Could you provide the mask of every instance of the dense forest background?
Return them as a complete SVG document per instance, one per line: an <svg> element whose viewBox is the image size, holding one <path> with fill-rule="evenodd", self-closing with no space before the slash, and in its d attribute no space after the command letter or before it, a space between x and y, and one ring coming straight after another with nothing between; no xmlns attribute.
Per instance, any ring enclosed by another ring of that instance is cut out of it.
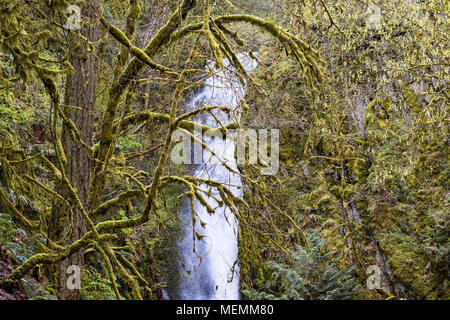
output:
<svg viewBox="0 0 450 320"><path fill-rule="evenodd" d="M221 205L230 207L239 219L239 260L242 297L250 299L449 299L449 101L449 6L446 1L430 0L361 1L353 0L192 0L66 1L0 0L0 299L161 299L177 256L172 236L180 228L176 209L182 198L205 202L200 182L221 190ZM241 120L232 127L280 129L280 168L276 175L260 176L261 164L239 166L244 187L244 199L235 198L224 185L191 177L189 167L170 162L171 135L176 128L192 129L190 117L218 107L205 105L193 112L186 109L184 102L214 70L204 72L209 61L215 61L216 69L225 68L223 58L227 58L247 85ZM66 269L71 265L81 265L81 290L68 290ZM249 76L235 55L245 51L258 60L258 69ZM81 7L80 29L68 28L69 4ZM381 280L374 287L369 280L376 275ZM193 230L193 236L202 241L201 230Z"/></svg>

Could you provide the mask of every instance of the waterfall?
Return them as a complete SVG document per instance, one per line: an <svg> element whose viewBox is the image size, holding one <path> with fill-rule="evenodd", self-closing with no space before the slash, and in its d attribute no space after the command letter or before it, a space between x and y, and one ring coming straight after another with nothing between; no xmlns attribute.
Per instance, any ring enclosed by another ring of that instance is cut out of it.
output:
<svg viewBox="0 0 450 320"><path fill-rule="evenodd" d="M179 207L179 216L182 221L182 238L178 239L177 248L185 267L179 267L180 276L173 292L169 293L170 298L175 299L210 300L214 299L227 300L236 300L240 298L240 287L238 259L238 221L230 209L225 206L220 207L214 198L220 199L219 192L213 187L210 197L203 193L205 199L215 212L211 214L195 199L195 208L197 215L195 228L198 233L204 236L201 240L195 240L195 252L193 252L192 212L189 201L184 201ZM239 120L240 102L244 95L245 85L241 83L235 74L227 69L234 69L225 58L224 64L224 71L214 69L212 62L208 67L213 70L213 75L207 79L202 87L187 101L190 111L203 106L205 102L209 105L225 105L235 110L230 117L225 111L213 110L215 117L206 112L193 120L213 128ZM224 184L235 196L243 197L242 182L239 174L230 171L222 164L221 160L225 160L226 164L238 173L235 156L235 142L231 140L225 140L203 137L203 141L218 157L211 156L211 152L206 149L202 151L203 159L202 163L196 165L192 173L195 177L213 180ZM257 62L249 58L246 54L242 53L237 56L248 73L256 68ZM201 184L200 189L209 190L208 186Z"/></svg>

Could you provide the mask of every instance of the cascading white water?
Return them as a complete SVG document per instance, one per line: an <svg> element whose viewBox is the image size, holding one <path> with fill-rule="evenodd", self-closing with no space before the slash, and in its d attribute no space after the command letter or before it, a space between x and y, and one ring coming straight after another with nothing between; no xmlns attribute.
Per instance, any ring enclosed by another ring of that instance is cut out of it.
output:
<svg viewBox="0 0 450 320"><path fill-rule="evenodd" d="M195 228L198 233L205 237L195 242L195 253L193 249L192 214L190 205L187 200L179 209L179 215L182 221L182 238L177 244L179 253L185 266L179 269L181 276L170 297L174 299L181 299L204 300L208 299L235 300L240 299L240 288L238 258L238 221L229 208L219 206L214 197L220 199L219 192L213 188L211 196L204 195L205 199L215 212L211 215L196 199L195 206L197 216ZM231 107L235 112L230 116L225 112L216 110L212 111L221 124L210 114L204 113L195 120L214 129L240 119L239 113L240 102L244 95L245 86L239 80L236 75L225 69L224 71L216 70L212 76L206 80L204 85L189 101L189 105L192 110L202 106L206 103L211 106L219 105ZM217 156L212 156L210 151L203 149L203 163L197 165L193 172L194 176L223 183L235 196L243 197L242 182L239 174L229 171L223 164L223 160L231 168L238 172L235 156L235 141L203 137L203 141ZM248 73L256 68L257 62L243 53L237 56ZM233 69L226 59L224 63L227 68ZM208 186L204 185L199 187L208 191Z"/></svg>

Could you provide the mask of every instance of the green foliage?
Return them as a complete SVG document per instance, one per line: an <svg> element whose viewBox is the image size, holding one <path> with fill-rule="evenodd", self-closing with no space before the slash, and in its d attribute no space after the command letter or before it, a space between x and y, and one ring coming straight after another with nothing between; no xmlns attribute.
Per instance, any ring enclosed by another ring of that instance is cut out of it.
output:
<svg viewBox="0 0 450 320"><path fill-rule="evenodd" d="M296 244L294 250L289 250L290 256L290 260L284 263L272 261L267 261L267 266L271 271L271 277L265 284L264 290L254 293L249 290L244 290L243 293L253 299L272 299L309 300L313 299L324 300L337 300L348 299L355 295L359 289L354 277L354 268L349 268L344 271L340 271L339 266L341 258L336 256L334 251L327 251L326 241L322 233L316 231L307 236L309 248Z"/></svg>
<svg viewBox="0 0 450 320"><path fill-rule="evenodd" d="M11 241L16 234L17 230L16 227L12 221L10 215L4 213L0 213L0 228L1 232L0 235L0 239L1 243L5 243Z"/></svg>
<svg viewBox="0 0 450 320"><path fill-rule="evenodd" d="M22 281L23 286L27 295L28 299L33 300L56 300L56 294L55 290L47 285L45 286L40 284L35 281L29 279L23 278Z"/></svg>
<svg viewBox="0 0 450 320"><path fill-rule="evenodd" d="M81 300L117 300L111 282L106 274L99 272L92 267L88 267L82 269L81 290Z"/></svg>
<svg viewBox="0 0 450 320"><path fill-rule="evenodd" d="M122 151L123 152L127 152L139 150L142 146L142 145L139 141L139 137L140 136L132 134L134 135L128 135L125 137L119 137L118 143L117 146L118 150Z"/></svg>
<svg viewBox="0 0 450 320"><path fill-rule="evenodd" d="M388 292L393 292L398 298L447 299L449 250L448 205L449 174L448 161L448 89L445 85L449 80L448 53L443 40L447 38L442 25L449 22L437 0L413 5L410 1L376 2L382 13L381 29L369 29L366 22L368 5L348 1L298 2L286 0L273 15L317 44L321 56L329 63L327 69L330 80L322 89L323 94L318 97L311 95L299 78L292 62L281 49L273 45L260 49L262 63L255 77L268 92L266 96L255 90L249 92L247 99L251 111L245 120L247 127L280 127L280 172L276 178L261 179L253 175L273 205L269 208L256 204L251 206L251 214L274 222L266 224L255 221L253 227L262 231L258 242L244 233L243 239L255 253L249 258L248 252L241 253L242 269L249 278L241 277L248 288L258 288L267 278L265 269L274 258L274 253L305 241L300 237L291 238L297 227L304 232L320 229L328 244L341 259L341 267L353 265L356 275L356 282L362 286L358 298L389 298ZM392 276L386 273L383 283L386 293L365 290L367 266L377 264L384 270L383 253ZM329 22L324 4L332 15L334 24ZM272 294L280 296L281 289L274 287ZM403 286L403 290L393 288Z"/></svg>
<svg viewBox="0 0 450 320"><path fill-rule="evenodd" d="M12 266L21 264L33 255L36 250L34 240L30 239L25 231L17 227L9 214L0 213L0 258L3 262L10 263ZM22 278L21 284L27 298L31 300L55 300L56 294L50 283L45 281L41 283L30 277Z"/></svg>
<svg viewBox="0 0 450 320"><path fill-rule="evenodd" d="M11 257L15 263L20 264L24 262L33 255L33 251L34 247L32 241L28 237L25 231L17 227L12 220L10 214L0 213L0 244L4 245L7 247Z"/></svg>

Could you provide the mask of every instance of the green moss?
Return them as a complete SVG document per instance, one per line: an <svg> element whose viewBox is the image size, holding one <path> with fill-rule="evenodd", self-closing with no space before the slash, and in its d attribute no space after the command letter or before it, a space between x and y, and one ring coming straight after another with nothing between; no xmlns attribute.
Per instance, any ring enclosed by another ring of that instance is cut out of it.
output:
<svg viewBox="0 0 450 320"><path fill-rule="evenodd" d="M93 268L89 267L87 268L83 268L82 272L81 287L81 300L115 300L117 299L113 289L111 281L108 279L107 275L97 271Z"/></svg>

